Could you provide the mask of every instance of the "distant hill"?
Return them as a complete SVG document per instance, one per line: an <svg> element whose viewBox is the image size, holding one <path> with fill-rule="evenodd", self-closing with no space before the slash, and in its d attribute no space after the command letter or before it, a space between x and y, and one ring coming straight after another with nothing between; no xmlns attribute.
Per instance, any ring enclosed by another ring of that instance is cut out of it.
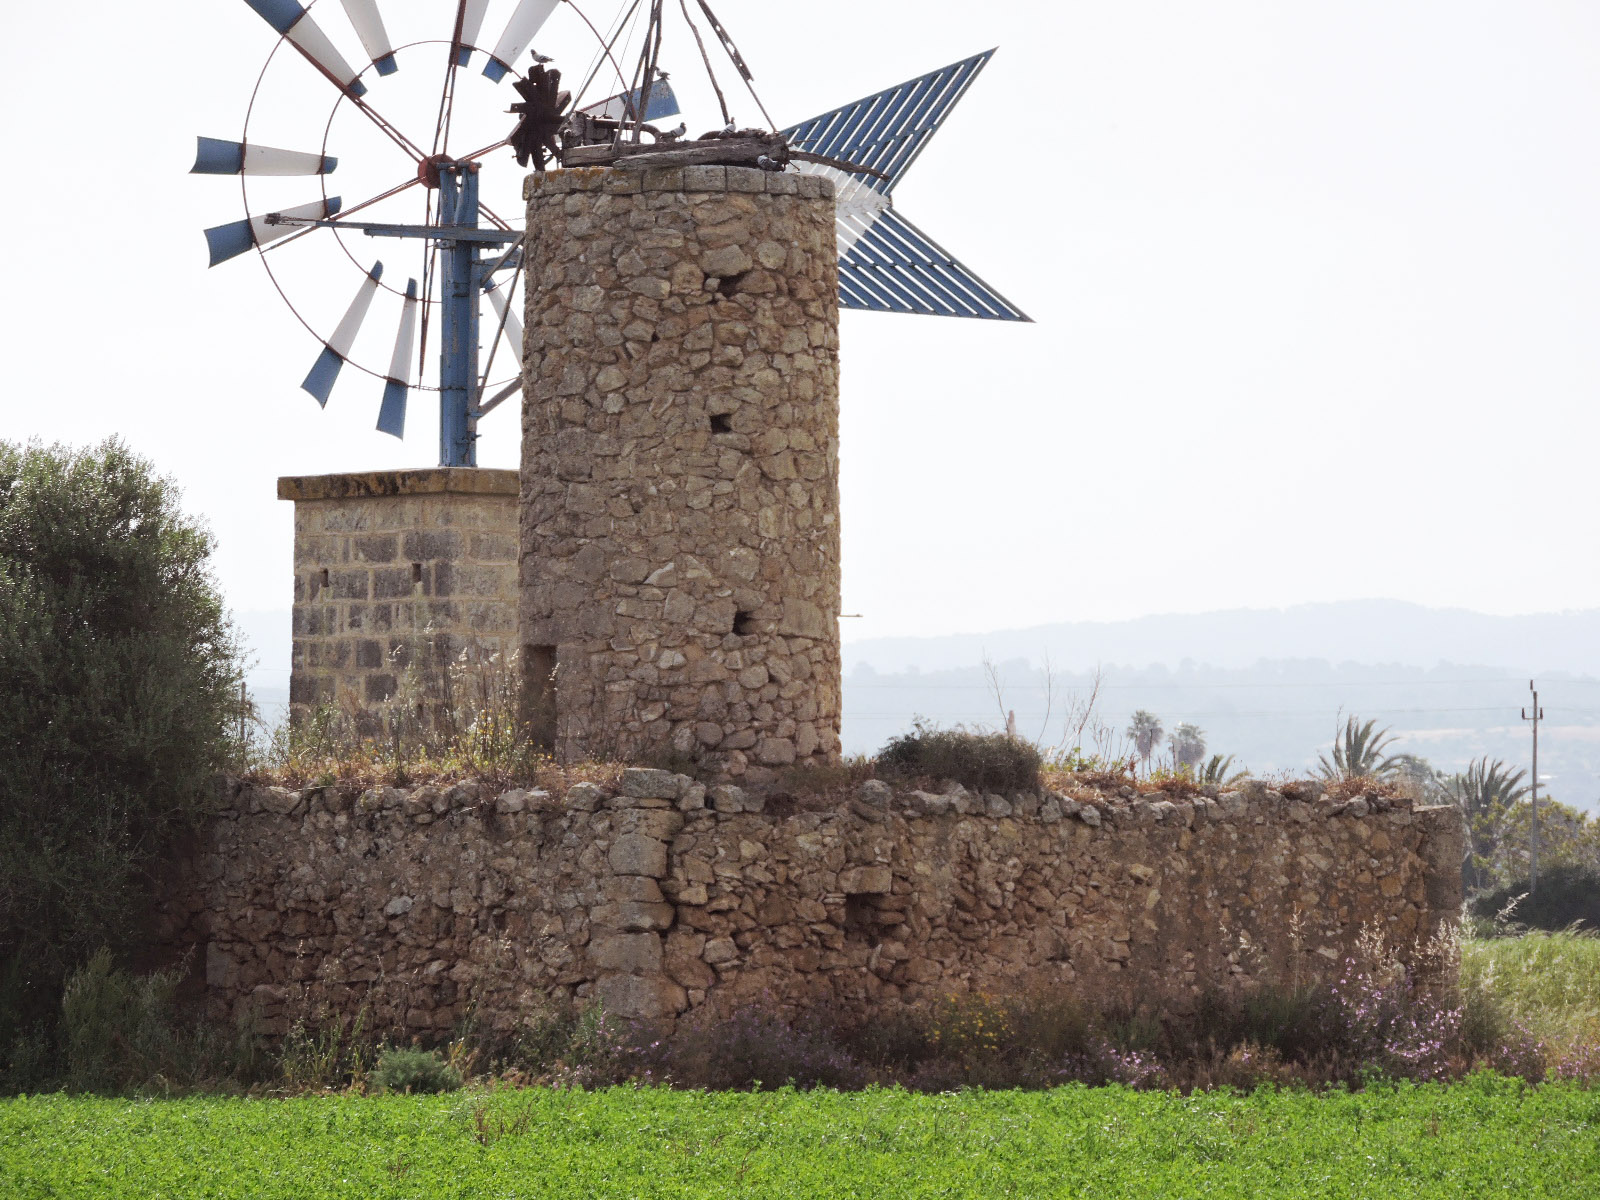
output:
<svg viewBox="0 0 1600 1200"><path fill-rule="evenodd" d="M1039 664L1047 653L1054 664L1068 670L1092 669L1096 664L1176 666L1186 660L1221 667L1244 667L1265 659L1319 659L1334 663L1394 663L1422 667L1453 663L1503 667L1516 673L1537 674L1553 671L1600 677L1600 610L1501 617L1454 609L1435 609L1393 600L1365 600L1274 609L1146 616L1126 621L1052 624L1023 629L921 638L878 638L846 643L844 651L846 673L862 662L879 671L928 670L975 665L986 655L993 660L1023 659Z"/></svg>

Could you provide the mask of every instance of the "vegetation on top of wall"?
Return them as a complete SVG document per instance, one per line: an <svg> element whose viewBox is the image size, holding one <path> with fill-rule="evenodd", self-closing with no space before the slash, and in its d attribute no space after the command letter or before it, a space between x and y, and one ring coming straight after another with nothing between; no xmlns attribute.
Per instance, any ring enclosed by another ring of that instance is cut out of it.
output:
<svg viewBox="0 0 1600 1200"><path fill-rule="evenodd" d="M238 715L239 654L210 565L212 539L201 525L181 511L176 486L115 440L88 450L0 443L0 1052L28 1023L54 1015L64 977L102 945L125 947L147 906L139 902L148 872L209 802L208 777L230 757Z"/></svg>
<svg viewBox="0 0 1600 1200"><path fill-rule="evenodd" d="M877 755L878 771L889 776L955 781L968 788L983 792L1009 793L1039 788L1044 757L1034 744L1010 734L975 732L962 728L936 729L918 721L910 733L891 739Z"/></svg>

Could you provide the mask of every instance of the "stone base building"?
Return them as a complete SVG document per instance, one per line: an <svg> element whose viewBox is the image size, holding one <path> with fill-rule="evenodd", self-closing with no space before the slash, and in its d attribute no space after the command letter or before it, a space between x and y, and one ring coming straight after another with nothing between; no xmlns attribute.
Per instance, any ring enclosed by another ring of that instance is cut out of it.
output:
<svg viewBox="0 0 1600 1200"><path fill-rule="evenodd" d="M445 702L445 668L464 651L507 658L516 650L517 472L504 470L443 468L280 478L277 496L295 503L293 634L290 695L292 719L299 721L326 705L369 721L402 690L425 708Z"/></svg>

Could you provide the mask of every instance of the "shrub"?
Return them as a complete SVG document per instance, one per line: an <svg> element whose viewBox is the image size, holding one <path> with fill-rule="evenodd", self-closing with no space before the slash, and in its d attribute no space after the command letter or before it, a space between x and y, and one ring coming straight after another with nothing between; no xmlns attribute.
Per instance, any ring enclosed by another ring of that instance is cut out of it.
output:
<svg viewBox="0 0 1600 1200"><path fill-rule="evenodd" d="M140 976L114 968L110 953L102 948L64 982L59 1032L60 1068L55 1080L71 1091L120 1092L200 1086L228 1078L241 1084L252 1080L259 1065L258 1046L247 1023L231 1034L185 1014L176 998L183 972L181 968Z"/></svg>
<svg viewBox="0 0 1600 1200"><path fill-rule="evenodd" d="M210 535L179 511L176 487L114 441L86 451L0 443L0 963L0 1047L21 1028L54 1015L65 976L100 946L124 947L136 931L147 871L207 804L206 778L226 757L237 708L238 651L208 564Z"/></svg>
<svg viewBox="0 0 1600 1200"><path fill-rule="evenodd" d="M1533 929L1559 931L1581 922L1583 928L1600 932L1600 872L1576 865L1561 865L1540 873L1537 891L1533 891L1525 878L1492 892L1484 893L1472 901L1469 908L1474 917L1492 920L1508 908L1510 923Z"/></svg>
<svg viewBox="0 0 1600 1200"><path fill-rule="evenodd" d="M879 771L904 777L922 777L952 780L977 791L1008 793L1039 788L1042 757L1036 746L1019 738L999 733L978 733L959 728L944 730L932 728L918 722L910 733L892 739L878 754Z"/></svg>
<svg viewBox="0 0 1600 1200"><path fill-rule="evenodd" d="M377 1091L425 1094L453 1091L462 1087L461 1073L433 1052L417 1048L391 1048L381 1053L369 1081Z"/></svg>

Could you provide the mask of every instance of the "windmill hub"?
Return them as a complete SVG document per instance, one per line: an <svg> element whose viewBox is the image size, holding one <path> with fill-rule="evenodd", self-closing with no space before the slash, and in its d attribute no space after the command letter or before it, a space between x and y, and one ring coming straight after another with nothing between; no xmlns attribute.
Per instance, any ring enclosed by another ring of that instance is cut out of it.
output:
<svg viewBox="0 0 1600 1200"><path fill-rule="evenodd" d="M418 181L430 190L437 190L440 186L440 172L454 167L458 164L453 157L447 154L436 154L423 159L418 163L417 174Z"/></svg>

